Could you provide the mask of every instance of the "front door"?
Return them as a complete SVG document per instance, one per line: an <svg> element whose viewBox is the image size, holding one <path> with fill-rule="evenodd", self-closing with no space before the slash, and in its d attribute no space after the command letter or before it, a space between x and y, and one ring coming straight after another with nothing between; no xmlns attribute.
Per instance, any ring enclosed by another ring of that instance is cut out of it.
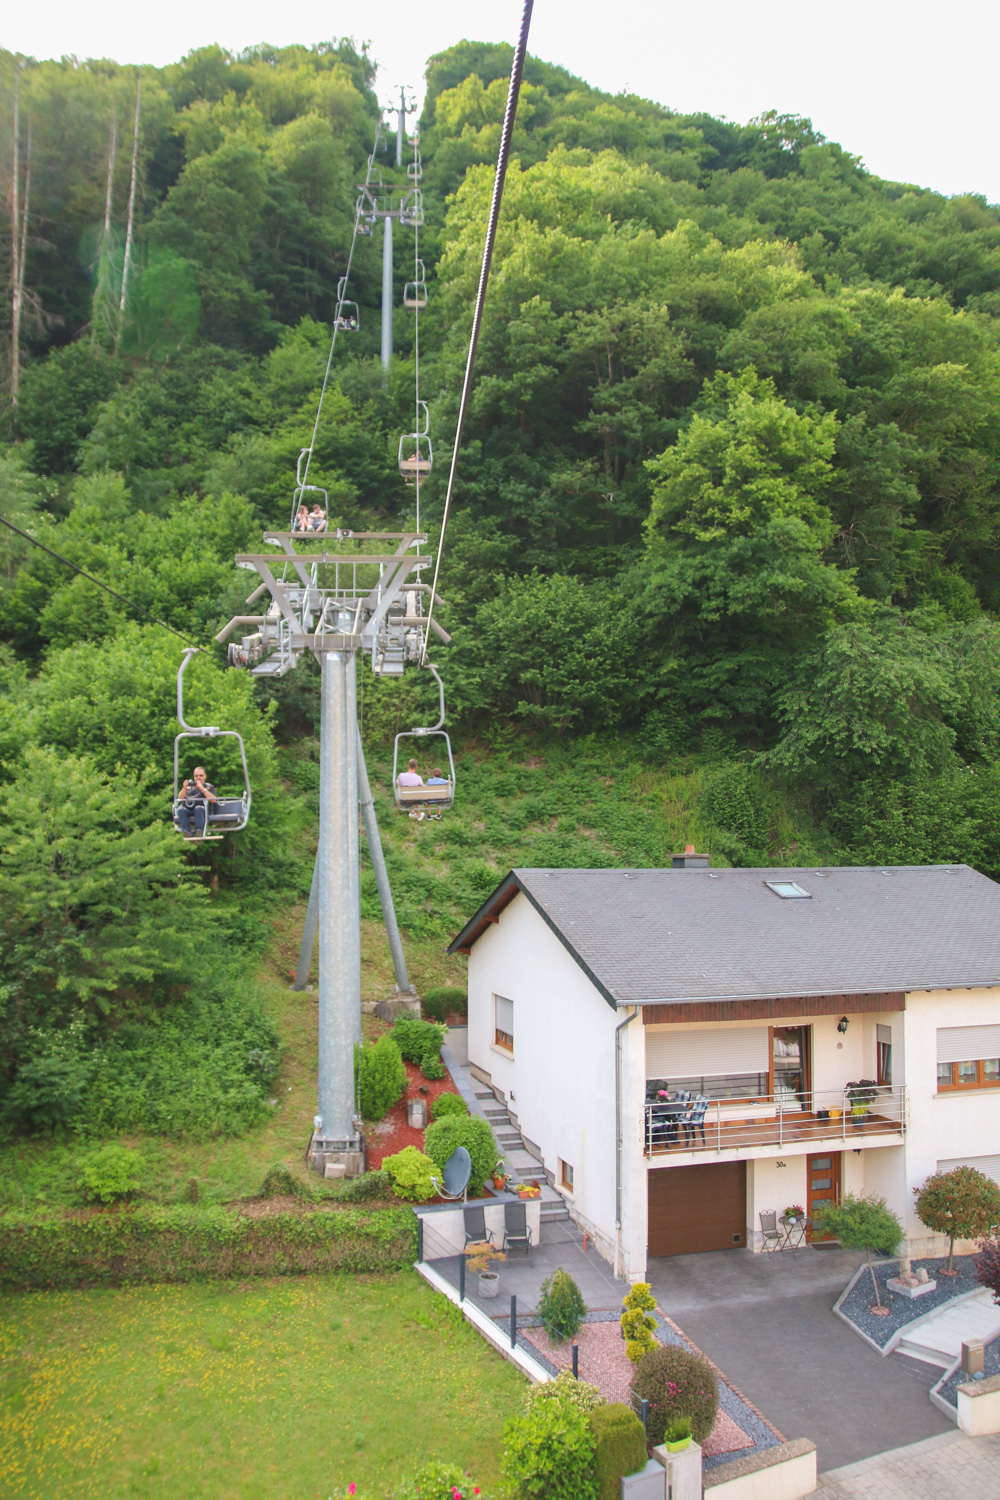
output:
<svg viewBox="0 0 1000 1500"><path fill-rule="evenodd" d="M806 1211L808 1219L813 1220L823 1205L830 1203L839 1203L841 1195L841 1153L810 1154L807 1158L807 1200ZM810 1231L809 1240L829 1239L830 1235L823 1235Z"/></svg>

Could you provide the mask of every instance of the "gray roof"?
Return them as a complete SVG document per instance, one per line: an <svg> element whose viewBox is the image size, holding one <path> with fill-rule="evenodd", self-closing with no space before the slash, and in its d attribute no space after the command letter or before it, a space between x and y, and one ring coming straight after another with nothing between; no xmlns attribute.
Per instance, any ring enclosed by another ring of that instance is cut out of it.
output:
<svg viewBox="0 0 1000 1500"><path fill-rule="evenodd" d="M647 869L635 870L519 869L512 872L451 945L453 951L470 946L487 926L491 908L501 911L518 890L524 894L612 1004L856 994L1000 984L1000 885L962 864L957 866L755 869ZM766 881L794 881L810 893L811 899L782 899L768 888Z"/></svg>

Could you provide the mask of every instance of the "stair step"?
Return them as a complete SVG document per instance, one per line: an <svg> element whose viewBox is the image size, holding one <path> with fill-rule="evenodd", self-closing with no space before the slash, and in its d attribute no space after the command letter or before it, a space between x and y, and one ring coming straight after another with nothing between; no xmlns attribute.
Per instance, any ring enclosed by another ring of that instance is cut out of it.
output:
<svg viewBox="0 0 1000 1500"><path fill-rule="evenodd" d="M922 1362L929 1363L943 1369L948 1368L953 1362L953 1358L946 1355L940 1351L921 1344L911 1339L904 1339L897 1344L894 1352L907 1355Z"/></svg>

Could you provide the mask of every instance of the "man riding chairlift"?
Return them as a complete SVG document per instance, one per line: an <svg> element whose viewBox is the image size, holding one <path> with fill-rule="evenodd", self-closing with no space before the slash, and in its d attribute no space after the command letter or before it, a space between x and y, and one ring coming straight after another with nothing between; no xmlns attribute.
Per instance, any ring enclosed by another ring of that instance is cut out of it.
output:
<svg viewBox="0 0 1000 1500"><path fill-rule="evenodd" d="M185 838L203 838L205 830L207 817L207 806L218 802L215 786L207 782L205 769L199 766L195 768L192 780L185 778L181 787L177 809L177 821Z"/></svg>

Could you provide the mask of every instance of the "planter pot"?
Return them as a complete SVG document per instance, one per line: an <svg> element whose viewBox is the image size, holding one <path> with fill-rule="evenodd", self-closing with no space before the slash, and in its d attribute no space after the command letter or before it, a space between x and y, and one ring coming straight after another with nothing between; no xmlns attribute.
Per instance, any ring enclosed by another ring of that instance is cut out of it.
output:
<svg viewBox="0 0 1000 1500"><path fill-rule="evenodd" d="M497 1297L499 1288L499 1274L495 1272L482 1272L479 1276L479 1285L478 1296L483 1299L492 1299Z"/></svg>
<svg viewBox="0 0 1000 1500"><path fill-rule="evenodd" d="M504 1177L494 1176L492 1180L494 1188L499 1191L503 1190L506 1185L507 1179Z"/></svg>
<svg viewBox="0 0 1000 1500"><path fill-rule="evenodd" d="M863 1118L868 1112L869 1105L865 1104L856 1104L851 1105L851 1111L853 1118L858 1119Z"/></svg>
<svg viewBox="0 0 1000 1500"><path fill-rule="evenodd" d="M673 1442L668 1440L665 1445L669 1453L676 1453L685 1450L690 1446L692 1439L688 1436Z"/></svg>

